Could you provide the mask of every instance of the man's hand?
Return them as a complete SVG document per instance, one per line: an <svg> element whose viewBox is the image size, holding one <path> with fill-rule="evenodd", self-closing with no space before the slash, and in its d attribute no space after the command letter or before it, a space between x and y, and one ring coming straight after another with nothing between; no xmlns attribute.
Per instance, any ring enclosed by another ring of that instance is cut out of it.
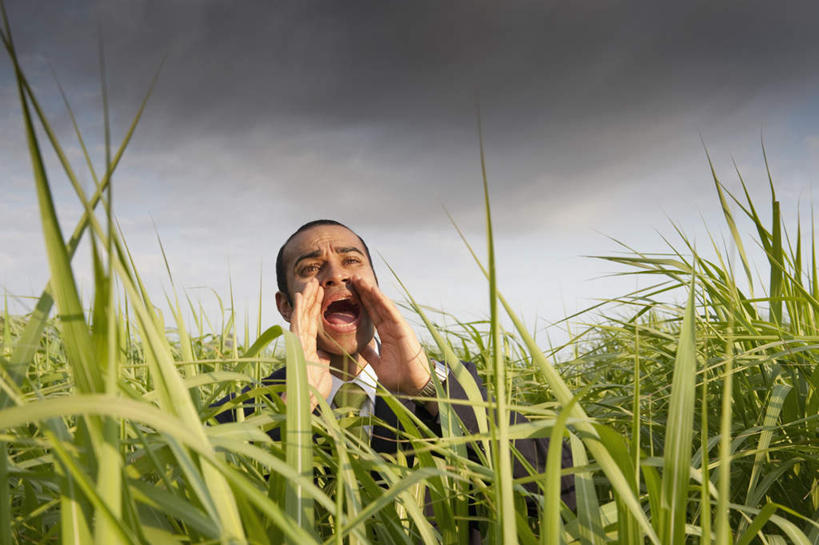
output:
<svg viewBox="0 0 819 545"><path fill-rule="evenodd" d="M374 348L374 342L360 351L360 355L367 360L375 372L381 384L390 390L409 395L415 395L426 385L430 378L429 365L426 355L416 336L394 305L379 289L376 285L355 275L352 279L352 284L378 333L381 341L380 355Z"/></svg>
<svg viewBox="0 0 819 545"><path fill-rule="evenodd" d="M330 356L317 348L317 341L318 329L321 325L321 310L324 291L316 279L312 279L304 287L303 291L294 293L293 310L290 319L290 331L297 335L301 343L307 365L306 371L308 382L326 399L329 395L332 388L332 379L330 373ZM311 405L314 409L318 402L311 394Z"/></svg>

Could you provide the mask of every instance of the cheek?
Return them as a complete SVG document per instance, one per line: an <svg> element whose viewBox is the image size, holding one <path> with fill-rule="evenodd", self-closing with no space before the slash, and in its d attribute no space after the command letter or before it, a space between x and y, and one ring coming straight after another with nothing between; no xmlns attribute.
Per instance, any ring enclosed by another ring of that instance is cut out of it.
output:
<svg viewBox="0 0 819 545"><path fill-rule="evenodd" d="M306 283L302 280L298 279L292 279L288 284L291 294L298 293L304 291Z"/></svg>

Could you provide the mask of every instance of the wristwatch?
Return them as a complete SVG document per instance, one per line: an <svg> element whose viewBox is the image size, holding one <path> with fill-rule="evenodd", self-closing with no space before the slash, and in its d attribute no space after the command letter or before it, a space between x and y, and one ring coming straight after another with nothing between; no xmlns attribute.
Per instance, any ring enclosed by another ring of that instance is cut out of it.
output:
<svg viewBox="0 0 819 545"><path fill-rule="evenodd" d="M423 388L418 392L417 396L424 398L433 398L437 397L437 388L431 374L430 378ZM434 370L439 382L442 384L445 382L448 375L448 368L444 363L436 360L432 360L434 365Z"/></svg>

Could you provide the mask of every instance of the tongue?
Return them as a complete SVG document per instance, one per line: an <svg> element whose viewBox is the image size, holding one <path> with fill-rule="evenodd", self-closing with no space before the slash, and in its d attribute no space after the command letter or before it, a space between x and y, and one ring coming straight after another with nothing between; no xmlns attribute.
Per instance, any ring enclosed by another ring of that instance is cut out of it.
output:
<svg viewBox="0 0 819 545"><path fill-rule="evenodd" d="M345 324L352 323L356 318L354 313L347 311L335 311L331 312L328 312L324 315L328 323L335 324Z"/></svg>

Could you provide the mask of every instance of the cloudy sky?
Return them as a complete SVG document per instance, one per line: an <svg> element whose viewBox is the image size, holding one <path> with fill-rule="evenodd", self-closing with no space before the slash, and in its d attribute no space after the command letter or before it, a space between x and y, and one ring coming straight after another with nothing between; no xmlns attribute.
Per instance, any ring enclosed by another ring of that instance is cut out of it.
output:
<svg viewBox="0 0 819 545"><path fill-rule="evenodd" d="M376 268L389 295L401 298L383 262L393 266L418 300L468 319L486 316L485 284L447 217L446 209L477 245L483 246L483 215L476 109L480 103L498 250L500 288L531 323L539 316L539 325L634 287L634 279L601 278L623 269L582 256L617 252L612 237L649 252L663 249L660 234L673 235L670 219L704 242L703 218L716 234L724 232L701 141L705 142L726 185L737 188L733 158L760 200L767 198L759 135L763 134L784 210L795 215L798 200L809 204L819 159L819 126L817 5L813 2L559 2L439 1L265 2L113 0L109 2L5 0L22 66L87 186L92 186L51 71L64 87L100 170L105 162L97 37L104 41L114 143L121 139L162 59L166 59L149 105L114 179L115 211L144 276L158 299L167 283L153 224L164 242L177 285L215 309L211 288L224 295L231 277L239 310L255 310L261 273L267 325L278 321L273 304L275 251L291 231L308 220L327 216L350 224L379 255ZM48 277L19 105L8 58L0 54L0 287L15 297L38 294ZM50 173L62 223L68 231L79 218L80 206L52 159ZM88 252L79 252L76 261L81 282L88 282Z"/></svg>

